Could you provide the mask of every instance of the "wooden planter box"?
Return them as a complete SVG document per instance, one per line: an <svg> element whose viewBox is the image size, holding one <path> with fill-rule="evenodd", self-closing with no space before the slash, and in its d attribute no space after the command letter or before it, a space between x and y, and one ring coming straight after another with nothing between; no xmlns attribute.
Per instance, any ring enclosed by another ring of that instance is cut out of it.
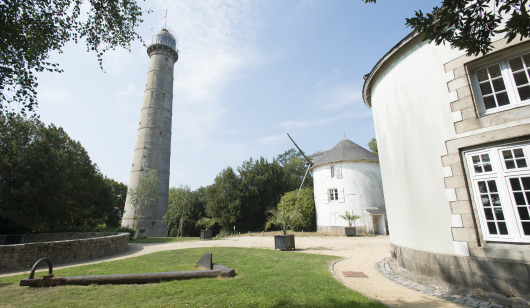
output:
<svg viewBox="0 0 530 308"><path fill-rule="evenodd" d="M210 239L211 241L213 233L212 230L201 230L200 236L200 240L203 240Z"/></svg>
<svg viewBox="0 0 530 308"><path fill-rule="evenodd" d="M295 250L295 236L294 234L291 234L287 235L278 235L274 236L275 242L275 251L276 249L285 250Z"/></svg>
<svg viewBox="0 0 530 308"><path fill-rule="evenodd" d="M354 236L356 236L356 227L345 227L345 235L349 237Z"/></svg>

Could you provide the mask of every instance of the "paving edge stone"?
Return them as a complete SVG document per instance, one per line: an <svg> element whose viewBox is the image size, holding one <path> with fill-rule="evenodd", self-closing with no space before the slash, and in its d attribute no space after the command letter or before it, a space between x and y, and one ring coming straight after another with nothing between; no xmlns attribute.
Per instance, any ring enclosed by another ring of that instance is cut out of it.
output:
<svg viewBox="0 0 530 308"><path fill-rule="evenodd" d="M472 307L497 308L503 308L504 306L496 304L486 301L459 294L449 293L432 286L424 285L406 278L392 271L388 257L374 264L375 269L382 275L388 279L409 289L417 291L424 294L462 305Z"/></svg>

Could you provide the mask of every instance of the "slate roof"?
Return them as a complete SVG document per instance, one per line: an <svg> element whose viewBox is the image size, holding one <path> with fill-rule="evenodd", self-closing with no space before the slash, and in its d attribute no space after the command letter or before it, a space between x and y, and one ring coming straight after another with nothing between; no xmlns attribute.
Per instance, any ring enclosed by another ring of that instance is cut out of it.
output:
<svg viewBox="0 0 530 308"><path fill-rule="evenodd" d="M358 145L351 141L347 139L343 139L336 145L330 150L325 152L324 155L319 156L314 159L312 169L321 165L340 162L349 161L378 161L378 156Z"/></svg>

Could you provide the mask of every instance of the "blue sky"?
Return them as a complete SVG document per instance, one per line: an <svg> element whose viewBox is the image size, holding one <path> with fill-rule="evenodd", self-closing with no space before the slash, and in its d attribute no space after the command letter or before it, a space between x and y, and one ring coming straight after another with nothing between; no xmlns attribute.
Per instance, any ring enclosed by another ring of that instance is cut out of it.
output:
<svg viewBox="0 0 530 308"><path fill-rule="evenodd" d="M379 0L377 4L365 4L360 0L318 0L312 1L280 0L256 1L248 0L204 1L188 0L170 1L154 0L141 4L152 11L138 30L146 42L164 25L163 17L167 8L167 26L178 39L179 59L175 66L170 186L188 185L193 189L212 184L217 174L228 166L237 167L245 160L262 156L270 160L293 146L285 133L290 134L307 154L329 149L345 137L364 147L375 135L371 111L363 104L361 93L363 78L386 52L411 31L404 26L406 17L414 16L414 10L428 11L442 1L421 0L403 1ZM87 53L83 45L68 44L61 54L53 55L51 60L59 62L64 70L62 74L42 73L39 77L39 113L43 122L63 127L71 138L80 141L104 175L128 183L149 59L144 47L137 41L131 51L117 50L104 55L104 74L99 68L95 55Z"/></svg>

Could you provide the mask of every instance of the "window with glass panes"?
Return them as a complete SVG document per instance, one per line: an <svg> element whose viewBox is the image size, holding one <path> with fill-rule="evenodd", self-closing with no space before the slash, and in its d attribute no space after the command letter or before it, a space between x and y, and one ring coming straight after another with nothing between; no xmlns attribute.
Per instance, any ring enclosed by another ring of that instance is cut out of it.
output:
<svg viewBox="0 0 530 308"><path fill-rule="evenodd" d="M490 148L482 150L469 152L465 154L471 180L471 187L477 209L482 232L485 240L490 241L525 242L530 242L530 170L529 166L530 152L530 143Z"/></svg>
<svg viewBox="0 0 530 308"><path fill-rule="evenodd" d="M530 104L530 53L521 55L502 60L473 70L471 76L472 81L481 114L485 114L510 108L523 104Z"/></svg>
<svg viewBox="0 0 530 308"><path fill-rule="evenodd" d="M328 192L329 196L329 200L338 200L338 191L335 187L334 189L329 189Z"/></svg>

